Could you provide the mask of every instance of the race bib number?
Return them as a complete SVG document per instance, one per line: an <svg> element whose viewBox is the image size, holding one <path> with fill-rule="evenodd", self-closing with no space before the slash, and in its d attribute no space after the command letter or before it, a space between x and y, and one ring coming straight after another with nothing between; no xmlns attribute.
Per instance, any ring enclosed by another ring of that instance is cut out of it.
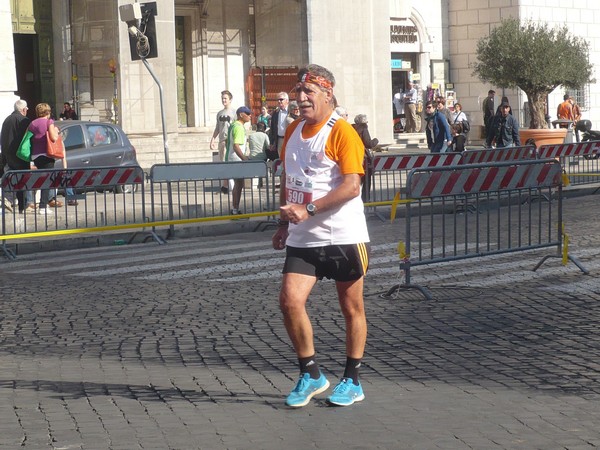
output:
<svg viewBox="0 0 600 450"><path fill-rule="evenodd" d="M299 178L288 176L286 182L286 190L287 194L286 201L288 203L301 204L305 205L312 202L313 192L312 181L307 178Z"/></svg>

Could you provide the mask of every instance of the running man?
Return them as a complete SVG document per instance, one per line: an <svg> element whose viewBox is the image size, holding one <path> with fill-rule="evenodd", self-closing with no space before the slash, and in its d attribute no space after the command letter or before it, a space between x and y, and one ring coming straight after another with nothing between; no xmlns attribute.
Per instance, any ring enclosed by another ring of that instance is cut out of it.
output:
<svg viewBox="0 0 600 450"><path fill-rule="evenodd" d="M295 387L285 400L289 407L301 407L307 405L312 397L327 390L330 384L319 368L316 360L312 326L306 310L307 299L317 280L325 277L335 280L340 307L346 323L346 364L343 376L327 400L332 405L347 406L364 399L364 393L358 377L366 342L367 326L363 298L363 280L368 268L369 252L369 238L361 195L361 177L364 173L363 166L364 147L359 137L350 124L333 111L333 89L336 81L330 71L318 65L309 65L299 71L296 89L296 100L300 108L302 120L295 121L287 128L280 158L285 162L280 199L280 219L278 228L272 239L273 247L278 250L287 249L279 300L285 326L298 358L300 369L300 377Z"/></svg>

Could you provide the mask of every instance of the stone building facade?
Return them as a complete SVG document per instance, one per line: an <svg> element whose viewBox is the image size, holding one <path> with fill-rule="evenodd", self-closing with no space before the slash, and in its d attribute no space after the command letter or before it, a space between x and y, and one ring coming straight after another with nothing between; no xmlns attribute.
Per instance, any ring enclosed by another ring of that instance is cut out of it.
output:
<svg viewBox="0 0 600 450"><path fill-rule="evenodd" d="M337 77L336 96L351 114L367 113L371 134L384 142L393 142L391 96L410 79L419 85L423 96L438 91L462 103L474 126L482 123L480 104L490 87L474 79L470 65L475 59L476 42L507 16L559 24L566 23L572 32L590 41L592 63L600 63L600 41L594 23L600 15L600 5L584 0L502 0L439 0L427 2L406 0L156 0L157 12L158 57L148 60L162 86L167 130L170 135L213 130L216 112L221 108L219 92L226 88L234 94L234 106L245 104L256 108L265 102L273 108L277 91L294 88L293 72L306 63L322 64L332 70ZM159 93L156 82L141 61L131 61L127 25L119 20L119 7L135 0L0 0L0 34L0 52L6 67L0 74L0 108L7 115L18 95L25 97L31 105L44 100L59 111L64 101L73 101L82 118L116 121L131 135L157 134L162 131ZM595 107L600 91L594 83L578 93L584 104L584 117L600 124L600 108ZM526 122L523 93L516 91L504 91L495 87L498 94L508 96L522 123ZM560 87L549 98L549 109L552 116L564 92Z"/></svg>

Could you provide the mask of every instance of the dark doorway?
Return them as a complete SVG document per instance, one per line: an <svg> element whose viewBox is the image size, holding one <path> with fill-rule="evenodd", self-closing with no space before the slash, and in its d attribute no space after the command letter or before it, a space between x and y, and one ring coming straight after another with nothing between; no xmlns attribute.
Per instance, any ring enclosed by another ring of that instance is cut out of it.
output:
<svg viewBox="0 0 600 450"><path fill-rule="evenodd" d="M186 18L182 16L176 16L175 19L176 43L176 61L177 83L178 122L178 127L188 127L187 104L187 84L186 80L187 76L186 51Z"/></svg>
<svg viewBox="0 0 600 450"><path fill-rule="evenodd" d="M35 119L35 106L40 100L41 89L39 71L36 64L38 52L38 36L34 34L13 34L17 82L17 89L16 94L22 99L26 101L29 107L28 115L31 119Z"/></svg>

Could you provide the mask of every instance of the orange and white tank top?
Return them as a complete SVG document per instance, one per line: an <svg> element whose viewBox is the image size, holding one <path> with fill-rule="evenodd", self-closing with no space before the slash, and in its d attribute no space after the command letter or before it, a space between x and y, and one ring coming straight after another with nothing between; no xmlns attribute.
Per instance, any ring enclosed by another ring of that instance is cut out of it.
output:
<svg viewBox="0 0 600 450"><path fill-rule="evenodd" d="M309 138L303 138L302 132L305 122L301 121L288 138L285 149L286 202L306 205L324 196L343 182L343 175L338 164L329 157L326 151L326 143L339 117L335 112L315 135ZM320 213L297 225L290 224L287 245L304 248L331 245L342 245L369 242L363 203L360 195L337 208ZM347 132L356 133L349 125Z"/></svg>

